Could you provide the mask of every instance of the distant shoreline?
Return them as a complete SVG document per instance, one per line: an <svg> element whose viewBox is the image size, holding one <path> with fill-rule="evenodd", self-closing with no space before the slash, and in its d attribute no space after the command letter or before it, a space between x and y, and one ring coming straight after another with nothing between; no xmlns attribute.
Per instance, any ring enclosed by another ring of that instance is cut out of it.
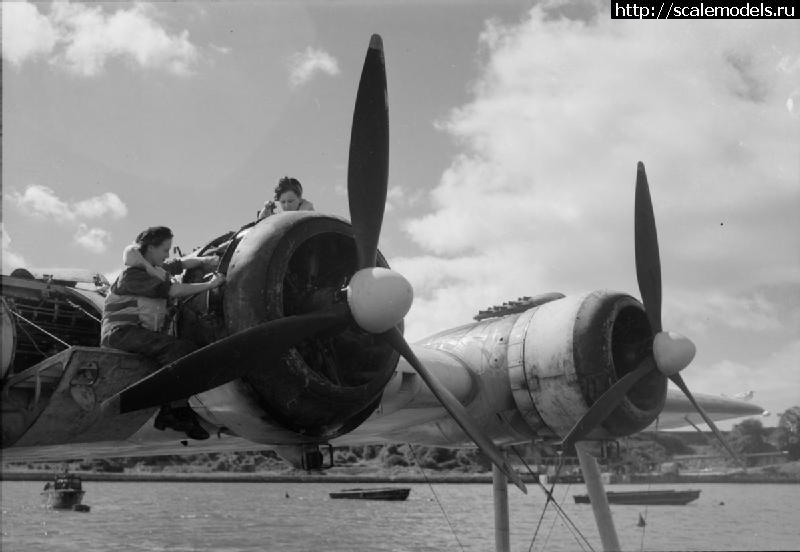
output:
<svg viewBox="0 0 800 552"><path fill-rule="evenodd" d="M438 474L425 476L409 474L398 475L336 474L289 474L234 472L199 473L127 472L120 473L110 472L93 472L71 471L84 481L133 482L214 482L231 483L235 482L256 483L424 483L473 484L491 483L492 479L491 474L468 474L446 475ZM50 481L56 471L36 470L0 472L0 481ZM523 474L523 480L527 483L535 483L535 477Z"/></svg>
<svg viewBox="0 0 800 552"><path fill-rule="evenodd" d="M428 475L402 474L391 475L381 474L280 474L264 472L165 473L161 472L92 472L72 471L84 481L112 482L253 483L349 483L384 484L492 484L492 477L490 473L470 474L432 474ZM748 484L800 484L800 478L768 476L761 474L715 474L713 475L672 475L671 477L640 475L633 476L629 482L614 482L609 484L698 484L721 483ZM46 481L51 480L55 471L39 470L26 470L22 471L0 471L0 481ZM525 483L535 483L536 479L531 474L521 474Z"/></svg>

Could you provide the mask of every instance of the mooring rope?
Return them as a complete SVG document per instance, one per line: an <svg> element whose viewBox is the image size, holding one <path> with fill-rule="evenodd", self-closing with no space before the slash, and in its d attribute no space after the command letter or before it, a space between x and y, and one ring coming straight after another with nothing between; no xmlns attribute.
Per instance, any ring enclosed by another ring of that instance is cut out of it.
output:
<svg viewBox="0 0 800 552"><path fill-rule="evenodd" d="M463 545L458 537L454 527L445 510L437 494L427 476L424 469L421 465L412 444L411 443L407 443L417 466L419 467L425 481L432 493L459 547L463 552L464 548Z"/></svg>

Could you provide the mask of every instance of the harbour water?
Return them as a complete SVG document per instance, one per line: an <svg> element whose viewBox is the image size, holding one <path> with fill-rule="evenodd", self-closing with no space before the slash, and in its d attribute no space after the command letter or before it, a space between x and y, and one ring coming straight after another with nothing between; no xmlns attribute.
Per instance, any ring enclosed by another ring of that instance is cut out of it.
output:
<svg viewBox="0 0 800 552"><path fill-rule="evenodd" d="M410 485L412 492L405 503L328 499L329 492L356 485L316 483L192 483L84 482L89 513L46 510L40 505L41 482L3 481L1 486L2 536L2 552L208 551L221 552L260 551L304 552L309 551L492 551L494 546L491 484ZM650 488L701 488L700 499L686 506L611 506L623 550L788 550L800 547L800 485L711 484L654 486ZM585 493L584 485L557 485L554 493L565 514L578 529L569 530L569 524L550 504L542 517L545 501L542 491L533 485L526 496L510 488L512 551L529 551L534 534L533 550L562 551L601 549L590 505L575 505L571 495ZM646 485L614 485L610 491L646 489ZM640 512L646 519L646 527L636 527Z"/></svg>

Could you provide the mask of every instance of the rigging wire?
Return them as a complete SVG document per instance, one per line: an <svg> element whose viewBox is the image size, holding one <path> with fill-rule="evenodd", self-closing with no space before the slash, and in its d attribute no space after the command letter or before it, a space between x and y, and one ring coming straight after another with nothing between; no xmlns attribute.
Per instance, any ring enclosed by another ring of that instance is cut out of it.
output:
<svg viewBox="0 0 800 552"><path fill-rule="evenodd" d="M563 456L559 455L559 462L556 468L554 478L550 488L550 492L546 493L547 499L541 513L529 547L528 552L532 552L534 544L538 535L544 517L551 500L552 492L554 489L557 478L563 465ZM553 523L554 523L558 516L554 516ZM551 529L552 531L552 524Z"/></svg>
<svg viewBox="0 0 800 552"><path fill-rule="evenodd" d="M509 447L517 456L528 471L534 478L537 484L545 493L547 497L547 503L552 502L558 513L567 524L568 529L582 550L584 549L584 543L588 549L594 551L593 547L577 526L570 518L556 500L553 499L552 492L557 477L555 478L550 491L540 482L538 476L530 467L514 446ZM563 461L563 455L560 463L560 465ZM535 540L536 535L533 536Z"/></svg>
<svg viewBox="0 0 800 552"><path fill-rule="evenodd" d="M69 349L70 345L53 334L42 328L33 322L27 319L14 310L10 311L20 319L31 325L48 336L62 344Z"/></svg>
<svg viewBox="0 0 800 552"><path fill-rule="evenodd" d="M68 299L67 298L67 303L71 305L74 309L75 308L83 313L90 318L98 322L99 323L101 323L101 319L95 316L83 308L79 305Z"/></svg>
<svg viewBox="0 0 800 552"><path fill-rule="evenodd" d="M643 550L645 535L647 526L648 506L649 505L645 504L645 512L643 517L644 521L642 527L640 543L640 550L644 551ZM655 451L656 437L658 433L659 429L659 417L657 417L655 423L655 434L651 449L651 458L655 457ZM652 477L649 477L647 491L651 490L652 481Z"/></svg>
<svg viewBox="0 0 800 552"><path fill-rule="evenodd" d="M462 551L464 551L464 547L457 535L456 531L443 506L437 494L427 476L424 469L420 463L415 450L411 443L407 443L417 466L419 467L425 481L432 493L456 541Z"/></svg>
<svg viewBox="0 0 800 552"><path fill-rule="evenodd" d="M547 534L545 541L543 545L542 550L547 550L547 545L549 544L549 540L552 534L553 529L555 525L558 520L558 516L553 516L553 519ZM561 502L565 501L571 487L571 483L568 483L565 487L564 493L562 497Z"/></svg>

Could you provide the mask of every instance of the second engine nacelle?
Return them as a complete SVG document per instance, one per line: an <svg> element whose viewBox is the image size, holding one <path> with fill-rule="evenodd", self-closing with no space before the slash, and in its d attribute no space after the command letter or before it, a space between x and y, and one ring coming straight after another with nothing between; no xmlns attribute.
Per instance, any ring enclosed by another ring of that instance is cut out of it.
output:
<svg viewBox="0 0 800 552"><path fill-rule="evenodd" d="M511 330L507 357L512 390L515 402L533 431L541 435L545 427L563 437L598 398L620 378L637 367L650 345L651 329L642 305L635 298L619 293L598 291L592 293L559 299L529 310L519 316ZM611 438L632 434L645 428L653 422L663 407L666 395L666 378L655 372L631 389L621 403L589 438Z"/></svg>

